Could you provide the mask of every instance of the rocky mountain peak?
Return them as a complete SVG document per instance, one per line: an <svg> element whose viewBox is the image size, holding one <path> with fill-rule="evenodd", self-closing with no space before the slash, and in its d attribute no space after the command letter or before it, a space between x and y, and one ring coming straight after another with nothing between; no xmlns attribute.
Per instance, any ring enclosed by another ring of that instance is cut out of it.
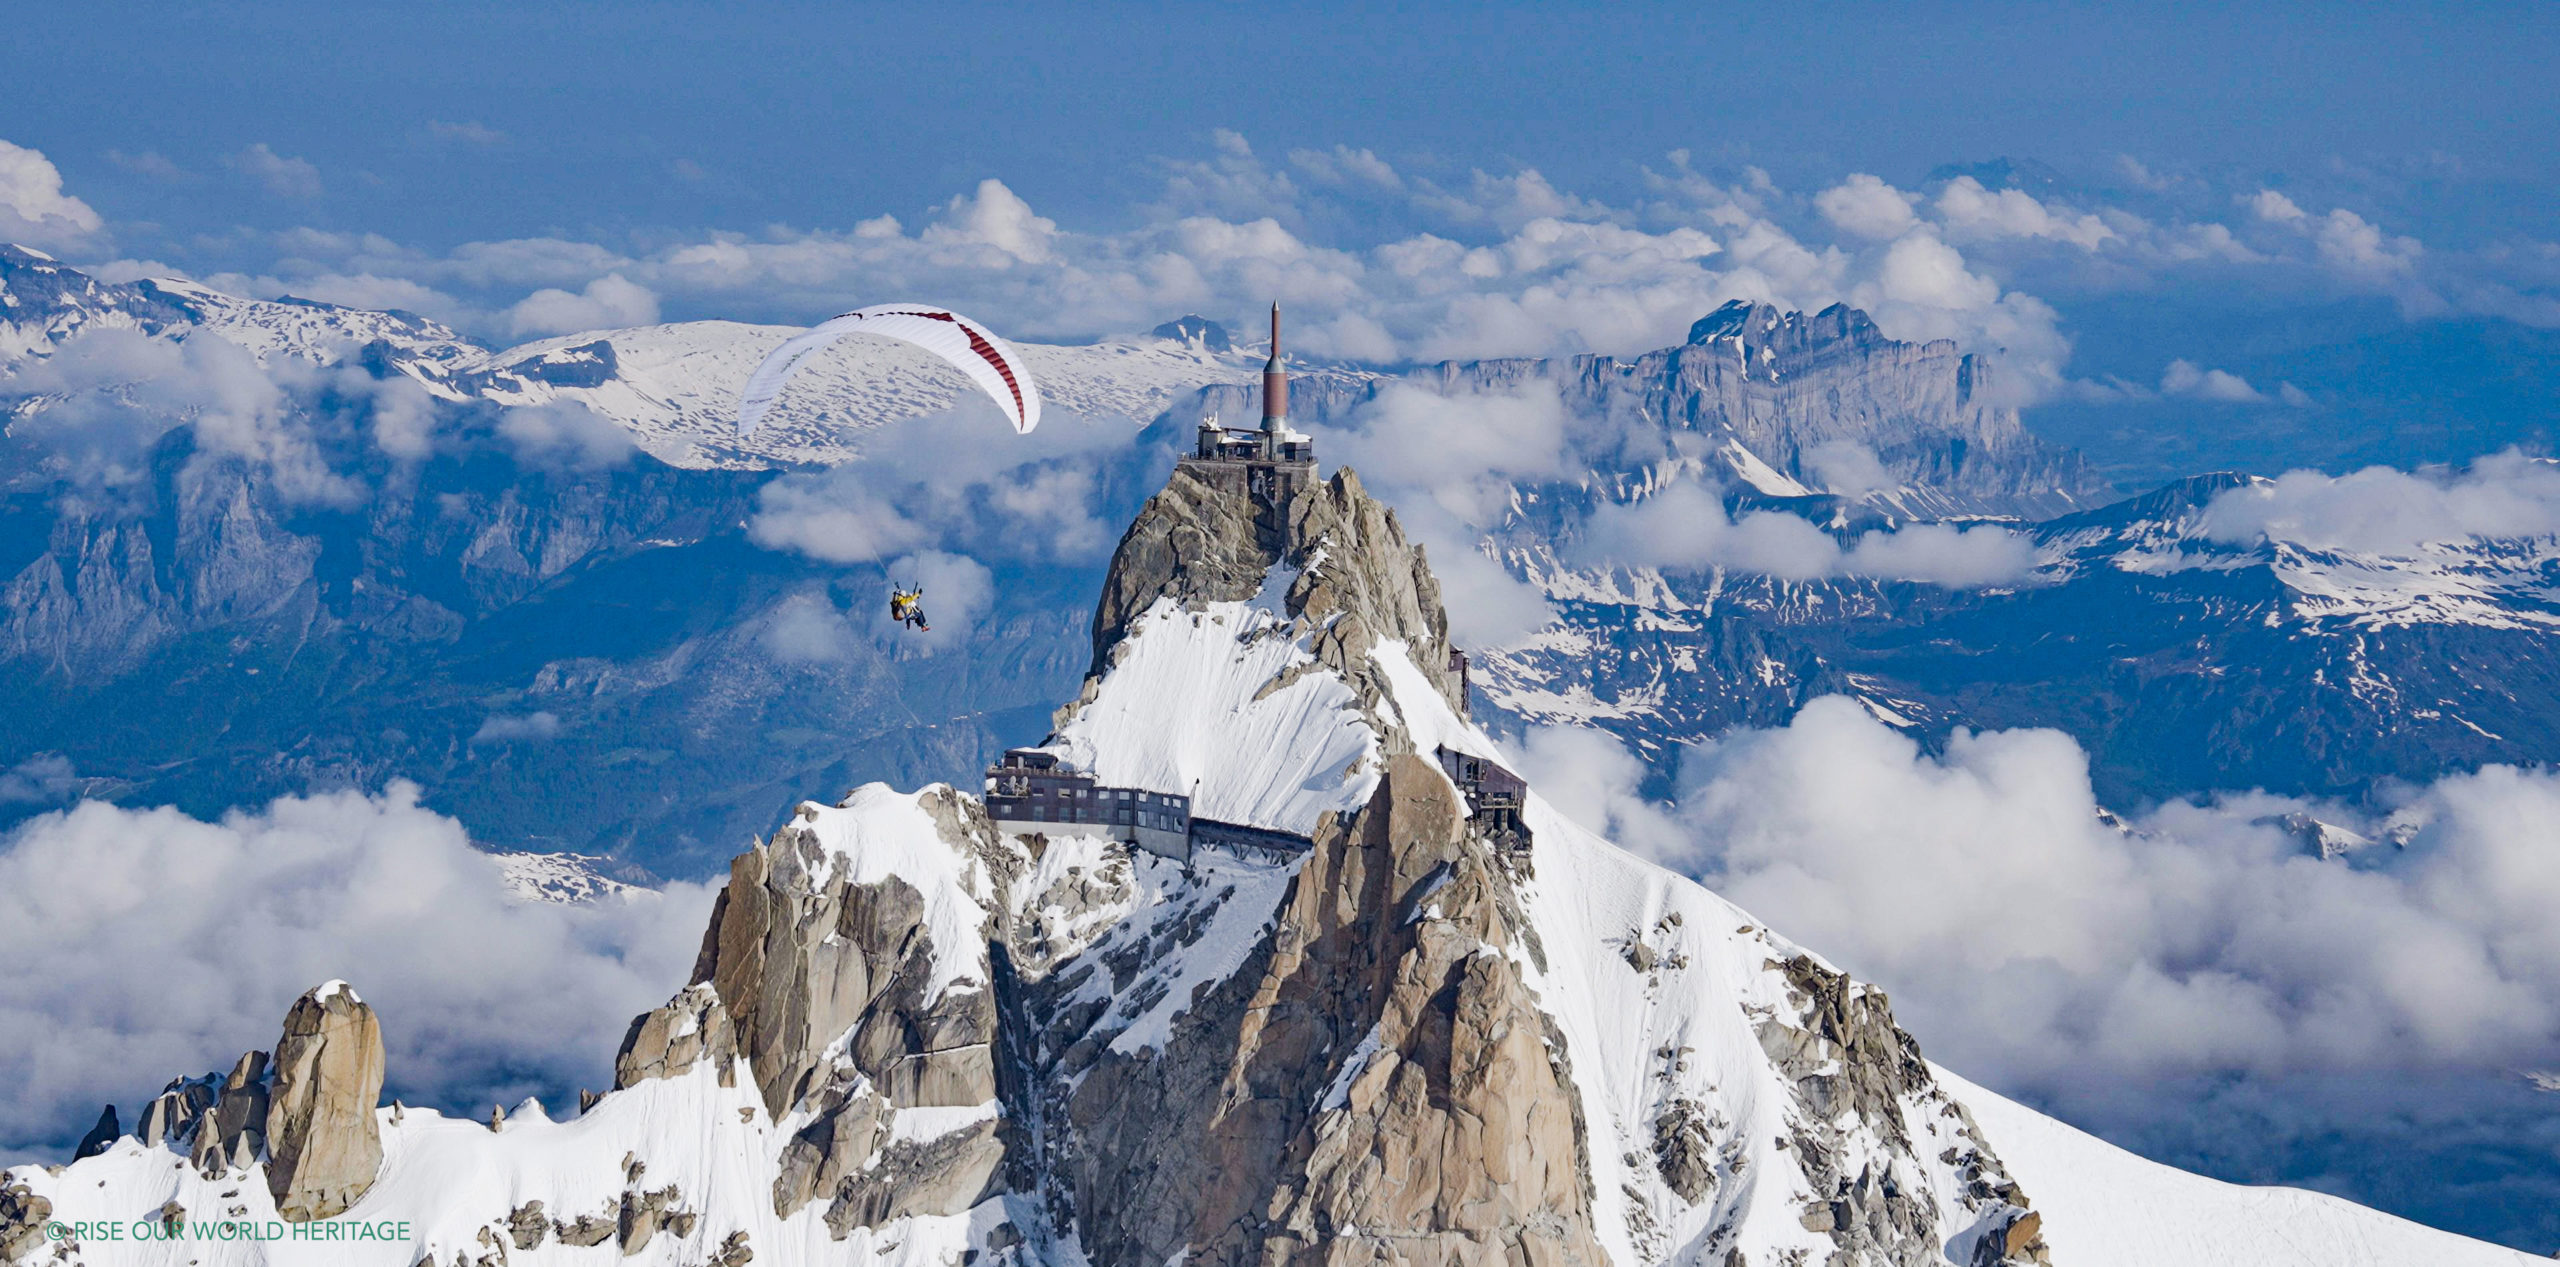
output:
<svg viewBox="0 0 2560 1267"><path fill-rule="evenodd" d="M333 1217L359 1201L375 1182L384 1153L375 1110L387 1071L380 1027L372 1009L342 982L332 981L305 993L288 1012L275 1054L265 1127L268 1187L283 1218L297 1222ZM233 1078L246 1084L263 1062L244 1057Z"/></svg>
<svg viewBox="0 0 2560 1267"><path fill-rule="evenodd" d="M1154 337L1174 342L1183 346L1215 353L1231 351L1233 344L1228 331L1219 323L1195 314L1187 314L1153 328L1149 333Z"/></svg>
<svg viewBox="0 0 2560 1267"><path fill-rule="evenodd" d="M1735 299L1692 325L1686 343L1695 346L1728 339L1737 343L1746 357L1764 352L1773 357L1792 357L1810 354L1843 342L1862 348L1891 342L1864 311L1837 302L1813 314L1782 310L1770 304Z"/></svg>
<svg viewBox="0 0 2560 1267"><path fill-rule="evenodd" d="M1451 657L1447 616L1422 546L1408 540L1394 510L1369 494L1355 472L1346 467L1273 503L1177 469L1166 485L1145 505L1116 550L1095 615L1093 675L1103 674L1134 621L1162 598L1195 610L1208 603L1252 601L1283 570L1285 613L1315 631L1316 658L1358 684L1375 674L1366 654L1380 640L1402 641L1415 663L1433 676L1452 707L1464 707Z"/></svg>

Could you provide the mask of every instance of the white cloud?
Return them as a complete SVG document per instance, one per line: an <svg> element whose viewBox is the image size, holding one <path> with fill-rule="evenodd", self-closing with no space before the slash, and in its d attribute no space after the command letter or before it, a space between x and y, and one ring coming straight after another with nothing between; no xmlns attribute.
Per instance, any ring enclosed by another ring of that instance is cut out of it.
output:
<svg viewBox="0 0 2560 1267"><path fill-rule="evenodd" d="M1934 206L1948 233L1959 241L2010 238L2034 238L2065 242L2091 251L2119 235L2097 215L2056 209L2017 189L1988 190L1971 176L1960 176L1942 188Z"/></svg>
<svg viewBox="0 0 2560 1267"><path fill-rule="evenodd" d="M40 248L75 248L87 245L104 228L101 218L87 203L63 192L61 173L41 152L0 140L0 241L14 241Z"/></svg>
<svg viewBox="0 0 2560 1267"><path fill-rule="evenodd" d="M2297 471L2218 494L2205 509L2202 526L2212 539L2242 544L2273 540L2314 547L2403 556L2430 546L2479 538L2536 538L2560 535L2560 464L2510 453L2481 458L2466 469L2434 468L2407 471L2375 466L2337 477L2314 471Z"/></svg>
<svg viewBox="0 0 2560 1267"><path fill-rule="evenodd" d="M456 122L432 119L427 125L429 132L437 137L482 146L493 146L505 143L508 138L505 133L488 127L476 121Z"/></svg>
<svg viewBox="0 0 2560 1267"><path fill-rule="evenodd" d="M2344 209L2334 209L2319 221L2314 237L2319 258L2341 274L2374 282L2394 282L2412 275L2423 248L2416 238L2385 234L2379 227Z"/></svg>
<svg viewBox="0 0 2560 1267"><path fill-rule="evenodd" d="M521 463L533 467L593 469L615 466L629 460L637 450L636 440L621 424L592 410L582 402L557 401L539 405L510 407L500 415L496 431L512 447Z"/></svg>
<svg viewBox="0 0 2560 1267"><path fill-rule="evenodd" d="M2027 578L2038 561L2031 537L1999 526L1916 525L1896 531L1873 530L1844 543L1805 519L1781 512L1757 511L1732 519L1712 490L1681 481L1637 503L1607 503L1591 516L1575 560L1588 565L1621 565L1691 571L1719 568L1798 581L1844 576L1864 576L1966 588L2014 584Z"/></svg>
<svg viewBox="0 0 2560 1267"><path fill-rule="evenodd" d="M2298 223L2306 220L2306 213L2287 196L2274 190L2262 188L2252 195L2244 197L2242 201L2259 220L2274 223Z"/></svg>
<svg viewBox="0 0 2560 1267"><path fill-rule="evenodd" d="M821 590L792 595L781 602L766 616L759 638L768 653L784 663L844 663L853 659L860 645L853 632L852 618Z"/></svg>
<svg viewBox="0 0 2560 1267"><path fill-rule="evenodd" d="M277 154L267 142L258 142L229 157L226 162L233 170L256 180L271 193L283 197L303 199L318 197L324 190L318 168L305 159Z"/></svg>
<svg viewBox="0 0 2560 1267"><path fill-rule="evenodd" d="M589 908L525 903L511 898L493 861L471 847L460 823L421 807L416 787L396 782L378 796L346 793L284 799L208 823L168 809L130 810L93 802L36 818L0 838L0 1015L44 1017L43 1025L0 1024L0 1153L53 1161L106 1101L123 1106L125 1120L170 1077L225 1068L245 1049L272 1050L285 1012L303 990L333 977L349 980L380 1013L388 1055L389 1094L468 1113L537 1092L556 1098L610 1083L614 1036L684 981L708 913L710 890L689 884Z"/></svg>
<svg viewBox="0 0 2560 1267"><path fill-rule="evenodd" d="M2265 396L2240 377L2220 369L2203 369L2189 361L2178 358L2167 366L2159 386L2161 395L2185 397L2221 402L2250 403L2264 401Z"/></svg>
<svg viewBox="0 0 2560 1267"><path fill-rule="evenodd" d="M1902 483L1867 446L1848 440L1833 440L1820 443L1805 452L1802 464L1824 491L1847 498L1860 499L1875 493L1897 489Z"/></svg>
<svg viewBox="0 0 2560 1267"><path fill-rule="evenodd" d="M942 218L925 230L922 241L937 246L989 246L1023 263L1048 260L1058 230L1055 222L1034 214L1028 203L997 179L989 178L981 181L974 195L959 195L944 207Z"/></svg>
<svg viewBox="0 0 2560 1267"><path fill-rule="evenodd" d="M876 627L897 644L937 651L962 645L994 598L992 571L971 557L928 549L893 560L886 568L891 583L910 590L921 590L920 603L930 630L912 631L884 622Z"/></svg>
<svg viewBox="0 0 2560 1267"><path fill-rule="evenodd" d="M1374 401L1337 427L1318 428L1319 447L1335 462L1355 468L1366 485L1394 505L1407 532L1424 545L1443 588L1455 630L1462 641L1498 644L1546 624L1554 612L1538 592L1480 553L1479 541L1510 507L1511 484L1547 482L1584 469L1584 460L1567 445L1576 428L1554 383L1534 380L1512 393L1442 395L1404 384L1389 385Z"/></svg>
<svg viewBox="0 0 2560 1267"><path fill-rule="evenodd" d="M267 469L275 493L288 504L355 505L364 497L363 485L334 471L314 432L312 396L336 375L285 357L268 367L225 338L202 333L180 342L152 339L129 329L92 327L63 342L52 358L22 368L16 380L19 391L60 396L26 423L26 431L68 453L78 453L82 476L121 480L143 445L173 425L191 426L196 436L195 463L231 459Z"/></svg>
<svg viewBox="0 0 2560 1267"><path fill-rule="evenodd" d="M190 174L153 149L131 154L114 148L105 152L109 162L122 170L168 183L180 183L191 179Z"/></svg>
<svg viewBox="0 0 2560 1267"><path fill-rule="evenodd" d="M1404 181L1391 166L1368 149L1337 145L1330 151L1303 149L1292 150L1289 156L1291 163L1311 179L1323 184L1354 187L1365 186L1390 192L1404 187Z"/></svg>
<svg viewBox="0 0 2560 1267"><path fill-rule="evenodd" d="M660 313L657 297L647 287L631 282L619 273L611 273L589 282L579 294L556 288L539 289L509 309L507 316L511 332L519 336L564 334L655 323Z"/></svg>
<svg viewBox="0 0 2560 1267"><path fill-rule="evenodd" d="M548 711L537 711L529 714L519 715L492 714L467 741L472 746L547 741L557 736L561 728L560 718Z"/></svg>
<svg viewBox="0 0 2560 1267"><path fill-rule="evenodd" d="M902 419L867 432L861 459L823 470L788 473L761 486L748 534L759 545L837 564L868 564L912 553L939 551L1026 562L1099 559L1116 543L1126 510L1104 506L1111 489L1148 470L1160 478L1166 456L1158 443L1141 442L1123 419L1086 419L1053 404L1034 433L1013 436L989 402L970 397L947 412Z"/></svg>
<svg viewBox="0 0 2560 1267"><path fill-rule="evenodd" d="M1814 700L1788 726L1699 745L1682 765L1678 818L1686 840L1652 850L1845 967L1892 989L1898 1011L1939 1059L2013 1085L2053 1087L2103 1077L2547 1059L2560 1041L2560 932L2546 916L2560 896L2560 774L2492 767L2419 790L2392 818L2408 848L2325 862L2280 824L2283 814L2308 811L2379 837L2386 827L2328 807L2257 794L2166 805L2121 830L2099 815L2083 751L2058 731L1959 732L1934 756L1843 697Z"/></svg>
<svg viewBox="0 0 2560 1267"><path fill-rule="evenodd" d="M1859 237L1885 242L1898 237L1918 223L1913 208L1918 196L1900 191L1877 177L1861 173L1815 196L1815 208L1834 226Z"/></svg>
<svg viewBox="0 0 2560 1267"><path fill-rule="evenodd" d="M70 761L59 753L46 753L25 758L6 771L0 771L0 805L54 804L72 799L79 792L80 782Z"/></svg>
<svg viewBox="0 0 2560 1267"><path fill-rule="evenodd" d="M863 468L858 463L819 473L788 475L765 484L758 492L758 511L749 523L750 538L763 548L793 551L821 561L843 564L878 561L914 547L931 538L928 530L879 496L855 473Z"/></svg>

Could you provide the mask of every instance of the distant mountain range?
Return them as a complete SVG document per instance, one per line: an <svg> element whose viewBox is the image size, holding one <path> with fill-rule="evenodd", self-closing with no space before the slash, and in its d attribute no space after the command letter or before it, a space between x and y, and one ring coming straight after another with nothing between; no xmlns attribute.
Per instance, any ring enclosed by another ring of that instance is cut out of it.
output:
<svg viewBox="0 0 2560 1267"><path fill-rule="evenodd" d="M729 421L737 384L785 330L708 321L599 332L490 351L420 317L293 301L247 301L176 280L106 284L33 252L0 247L0 373L24 374L84 329L126 329L161 345L214 334L269 362L335 366L420 387L459 442L404 465L357 438L316 430L325 457L371 489L360 505L316 506L285 497L259 465L208 453L171 417L110 498L78 483L41 435L63 398L0 388L0 767L58 753L89 794L210 811L292 789L410 777L494 848L572 849L667 874L701 874L770 822L776 800L860 781L965 777L1004 744L1029 737L1084 665L1085 608L1101 558L997 566L991 600L965 643L925 665L916 646L864 633L887 573L758 547L744 528L774 470L854 461L875 424L971 405L957 379L896 345L854 340L794 383L785 422L742 444ZM2084 462L2029 435L1988 363L1948 343L1898 343L1846 307L1808 315L1737 303L1703 317L1683 345L1638 356L1450 363L1402 373L1320 365L1299 373L1294 410L1309 423L1350 421L1398 384L1463 395L1551 384L1575 416L1663 435L1675 457L1524 489L1484 546L1550 597L1560 621L1513 646L1476 648L1478 692L1496 724L1572 722L1617 732L1669 772L1681 742L1782 720L1813 694L1844 692L1925 739L1961 726L2058 725L2092 748L2102 794L2121 802L2232 785L2352 795L2380 779L2560 755L2560 684L2550 671L2552 543L2496 541L2393 560L2213 541L2197 530L2199 509L2238 476L2194 480L2114 505ZM1577 525L1597 505L1641 500L1678 478L1717 483L1734 509L1784 509L1843 533L1918 521L1995 519L2030 526L2039 565L2019 584L1975 590L1857 579L1802 582L1568 565ZM1143 335L1077 346L1023 345L1062 427L1126 428L1136 443L1091 458L1107 515L1127 515L1201 413L1248 417L1260 353L1196 316ZM533 462L484 436L509 406L579 404L630 434L643 454L602 470ZM1882 482L1835 491L1823 462L1838 444L1873 457ZM776 631L808 617L835 631L815 659Z"/></svg>
<svg viewBox="0 0 2560 1267"><path fill-rule="evenodd" d="M736 854L690 977L623 1032L609 1091L465 1114L383 1100L390 1026L347 980L317 983L290 1008L273 1051L212 1052L124 1122L110 1107L67 1163L0 1170L0 1264L159 1262L151 1227L235 1219L275 1231L194 1251L236 1267L325 1259L333 1263L846 1264L1141 1267L1170 1263L2053 1267L2328 1267L2353 1262L2522 1267L2526 1256L2302 1189L2231 1186L2137 1158L1932 1065L1885 997L1696 883L1621 851L1551 808L1534 786L1483 782L1499 746L1466 717L1431 567L1349 472L1297 489L1273 524L1252 494L1180 471L1136 516L1102 586L1095 663L1043 746L1120 791L1184 792L1224 819L1302 832L1283 854L1161 842L1162 854L1088 821L999 821L967 790L873 785L792 806L786 825Z"/></svg>

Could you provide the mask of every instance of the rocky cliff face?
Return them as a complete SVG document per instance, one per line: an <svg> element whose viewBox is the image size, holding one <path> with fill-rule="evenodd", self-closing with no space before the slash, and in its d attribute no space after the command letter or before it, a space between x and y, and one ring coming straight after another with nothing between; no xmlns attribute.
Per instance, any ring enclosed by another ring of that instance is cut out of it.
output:
<svg viewBox="0 0 2560 1267"><path fill-rule="evenodd" d="M882 577L759 548L746 535L765 473L673 470L644 458L603 470L549 469L485 451L445 454L398 472L379 463L363 477L380 495L352 509L293 503L257 468L196 450L184 428L161 439L136 481L105 498L0 460L0 750L61 755L93 795L179 805L202 815L287 792L413 778L438 788L439 804L487 841L598 853L663 874L711 874L748 838L771 830L796 789L971 769L1001 745L1000 728L1037 725L1083 670L1081 605L1092 597L1085 577L1023 577L1003 588L941 672L905 673L896 661L916 648L871 636Z"/></svg>
<svg viewBox="0 0 2560 1267"><path fill-rule="evenodd" d="M1864 313L1840 304L1811 315L1736 300L1695 323L1685 344L1626 359L1600 356L1443 363L1398 379L1319 375L1292 387L1292 410L1304 420L1343 422L1401 381L1456 395L1515 393L1534 383L1554 387L1570 413L1596 427L1626 427L1653 440L1641 449L1676 451L1712 481L1762 499L1833 501L1906 519L1990 516L2041 519L2113 501L2112 490L2079 455L2043 444L2023 429L2014 393L2002 389L1995 366L1949 341L1910 343L1887 338ZM1836 489L1826 450L1846 444L1871 454L1899 489ZM1249 386L1205 389L1199 408L1231 417L1247 416L1254 403ZM1643 483L1667 471L1602 470L1602 482Z"/></svg>
<svg viewBox="0 0 2560 1267"><path fill-rule="evenodd" d="M832 1227L872 1226L910 1215L959 1214L982 1199L1003 1155L993 1114L927 1139L897 1138L901 1110L977 1109L994 1103L996 1016L987 957L993 926L968 927L966 945L937 945L923 895L908 878L893 873L859 883L835 859L807 814L735 861L705 939L694 984L665 1007L636 1019L618 1060L618 1086L685 1074L701 1059L726 1080L742 1062L772 1119L794 1126L771 1191L775 1214L786 1218L818 1199ZM997 886L1021 865L974 804L945 789L925 799L937 845L977 859ZM955 955L965 975L953 979L946 966Z"/></svg>
<svg viewBox="0 0 2560 1267"><path fill-rule="evenodd" d="M385 1059L379 1025L371 1009L341 982L331 982L303 995L288 1013L277 1049L264 1131L268 1147L266 1180L281 1217L296 1222L330 1218L350 1208L373 1186L384 1156L375 1112L385 1076ZM234 1080L244 1077L258 1062L244 1056ZM219 1128L227 1102L217 1106L215 1126Z"/></svg>
<svg viewBox="0 0 2560 1267"><path fill-rule="evenodd" d="M259 1217L267 1188L284 1218L330 1211L412 1224L408 1243L345 1246L345 1262L563 1262L604 1243L647 1267L812 1260L885 1264L1706 1263L1730 1267L2024 1267L2050 1258L2032 1187L2076 1181L2059 1166L2022 1179L1894 1021L1886 1000L1687 881L1614 850L1529 796L1527 848L1494 848L1431 753L1500 754L1455 706L1428 567L1345 472L1303 496L1249 586L1240 555L1198 566L1169 542L1239 541L1217 519L1251 512L1176 481L1131 531L1100 622L1121 627L1053 743L1139 774L1191 770L1238 822L1306 825L1310 848L1289 858L1208 850L1174 861L1074 831L1003 836L964 792L863 787L835 805L801 804L783 830L736 859L691 981L625 1035L615 1089L558 1123L532 1105L479 1122L370 1104L381 1074L370 1014L340 986L297 1003L266 1080L255 1052L222 1077L180 1080L144 1114L144 1129L60 1170L21 1166L0 1177L0 1260L41 1253L43 1223L197 1209ZM2339 1243L2338 1203L2286 1206L2256 1192L2244 1216L2188 1216L2174 1201L2145 1206L2206 1259L2260 1266L2301 1261L2249 1247ZM2452 1240L2421 1241L2447 1262L2495 1262ZM246 1131L264 1094L264 1160ZM122 1262L108 1246L73 1245L87 1262ZM271 1261L256 1243L226 1261Z"/></svg>

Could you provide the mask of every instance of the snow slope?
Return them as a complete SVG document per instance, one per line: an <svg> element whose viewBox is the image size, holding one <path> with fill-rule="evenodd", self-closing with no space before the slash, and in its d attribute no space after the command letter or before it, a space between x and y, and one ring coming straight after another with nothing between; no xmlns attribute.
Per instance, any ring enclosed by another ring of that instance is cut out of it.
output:
<svg viewBox="0 0 2560 1267"><path fill-rule="evenodd" d="M1286 618L1250 603L1213 603L1193 612L1162 598L1135 622L1122 659L1103 681L1097 694L1059 734L1054 748L1072 766L1090 771L1105 785L1189 794L1195 815L1307 835L1325 811L1347 812L1366 802L1377 781L1377 737L1360 715L1349 687L1336 675L1317 669L1302 639L1289 635Z"/></svg>
<svg viewBox="0 0 2560 1267"><path fill-rule="evenodd" d="M1818 1042L1807 981L1836 984L1838 1002L1880 1017L1884 1000L1699 885L1584 832L1532 791L1525 815L1536 841L1515 889L1523 918L1514 942L1473 952L1508 957L1548 1018L1586 1129L1593 1233L1614 1262L1823 1262L1833 1250L1829 1209L1923 1211L1941 1262L1974 1264L1977 1242L2012 1225L2017 1194L2037 1213L2054 1261L2072 1267L2520 1264L2524 1256L2307 1192L2230 1187L2143 1161L1917 1061L1900 1065L1891 1104L1861 1104ZM1084 1267L1074 1228L1047 1228L1053 1206L1003 1191L959 1213L888 1218L835 1235L817 1201L778 1217L774 1184L801 1113L772 1122L745 1061L635 1083L568 1122L520 1104L498 1128L418 1110L382 1109L384 1162L374 1187L336 1224L406 1223L397 1241L111 1242L92 1236L60 1262L241 1267L253 1264L578 1263L701 1264L742 1243L763 1263L947 1264L1009 1251L1015 1260ZM1121 1054L1148 1050L1262 950L1298 868L1210 857L1191 869L1083 836L1001 845L952 839L926 798L873 784L835 806L801 805L793 837L814 846L813 882L903 880L921 895L934 995L989 989L986 930L1010 922L1010 958L1022 971L1076 963L1086 975L1060 978L1062 1008L1110 1017L1092 1033ZM1382 752L1450 747L1500 759L1494 739L1458 714L1396 641L1366 652L1385 696L1370 701L1315 656L1312 630L1261 600L1184 606L1168 597L1133 624L1104 677L1059 737L1059 751L1109 781L1174 790L1197 786L1201 813L1297 830L1368 800ZM173 1149L125 1139L97 1158L6 1173L64 1222L146 1223L173 1200L193 1219L273 1220L259 1168L205 1178ZM654 1192L672 1218L635 1251L513 1242L510 1216L539 1198L546 1220L605 1222ZM1010 1100L888 1111L886 1139L921 1142L958 1134L1014 1109ZM1662 1139L1685 1131L1699 1143L1698 1180L1684 1196L1662 1159ZM1428 889L1411 898L1411 920L1435 919ZM1036 1119L1018 1124L1032 1137L1064 1126Z"/></svg>
<svg viewBox="0 0 2560 1267"><path fill-rule="evenodd" d="M2550 1260L2458 1237L2382 1214L2329 1195L2296 1189L2233 1185L2153 1163L2083 1132L1986 1091L1941 1068L1936 1076L1963 1098L2045 1214L2046 1233L2057 1263L2139 1266L2242 1262L2258 1267L2401 1267L2473 1264L2502 1267Z"/></svg>

